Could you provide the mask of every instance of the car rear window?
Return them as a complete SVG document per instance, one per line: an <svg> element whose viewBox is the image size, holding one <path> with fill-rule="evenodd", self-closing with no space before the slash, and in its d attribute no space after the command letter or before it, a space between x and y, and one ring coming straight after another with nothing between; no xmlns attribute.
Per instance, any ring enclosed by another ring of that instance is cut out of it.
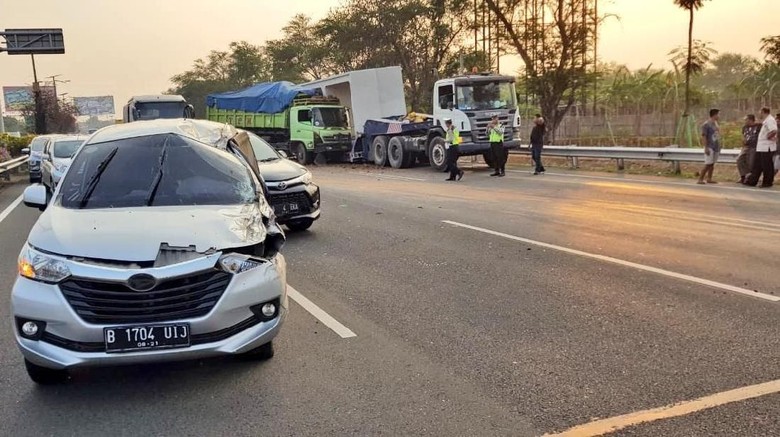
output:
<svg viewBox="0 0 780 437"><path fill-rule="evenodd" d="M68 158L72 156L78 149L84 141L82 140L65 140L61 141L56 141L53 146L53 153L55 158Z"/></svg>
<svg viewBox="0 0 780 437"><path fill-rule="evenodd" d="M58 199L62 206L68 208L102 208L187 205L229 205L250 203L257 199L256 189L248 169L236 158L229 153L176 134L161 134L86 145L74 160L62 184Z"/></svg>

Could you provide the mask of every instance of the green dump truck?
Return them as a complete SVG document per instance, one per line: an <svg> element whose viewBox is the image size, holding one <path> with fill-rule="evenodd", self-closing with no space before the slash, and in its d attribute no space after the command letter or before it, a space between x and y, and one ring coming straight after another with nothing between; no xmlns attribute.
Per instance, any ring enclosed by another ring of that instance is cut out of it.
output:
<svg viewBox="0 0 780 437"><path fill-rule="evenodd" d="M351 151L353 138L347 112L338 99L323 97L313 90L305 89L288 82L261 83L239 91L208 95L207 100L206 116L208 120L230 124L236 127L250 131L264 138L276 148L292 154L300 162L306 164L312 163L318 154L330 160L342 159Z"/></svg>

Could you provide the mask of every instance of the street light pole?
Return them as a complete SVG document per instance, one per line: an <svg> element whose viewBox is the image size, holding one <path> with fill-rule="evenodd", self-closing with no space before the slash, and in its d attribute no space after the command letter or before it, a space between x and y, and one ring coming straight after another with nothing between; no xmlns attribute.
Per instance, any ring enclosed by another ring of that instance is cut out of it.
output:
<svg viewBox="0 0 780 437"><path fill-rule="evenodd" d="M35 105L35 129L37 134L46 134L46 122L44 109L41 94L40 87L37 76L37 70L36 70L34 54L31 54L34 78L33 86L33 90Z"/></svg>

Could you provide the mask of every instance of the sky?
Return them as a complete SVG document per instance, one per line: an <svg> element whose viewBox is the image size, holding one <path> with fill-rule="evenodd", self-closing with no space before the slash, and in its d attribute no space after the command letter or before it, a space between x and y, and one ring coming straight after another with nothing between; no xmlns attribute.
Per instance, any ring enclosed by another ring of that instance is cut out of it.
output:
<svg viewBox="0 0 780 437"><path fill-rule="evenodd" d="M295 13L304 13L316 19L324 17L330 9L341 4L343 0L135 0L131 2L111 0L0 0L0 29L63 27L66 50L65 55L42 55L35 57L39 79L57 74L69 83L58 83L58 94L67 93L68 97L113 95L118 112L131 95L161 93L170 87L169 77L188 69L196 58L204 57L210 50L225 50L231 41L245 40L258 45L281 36L281 29ZM686 43L688 15L669 0L599 0L599 12L617 16L608 18L600 29L599 61L625 64L632 68L656 67L669 68L668 51ZM759 56L760 37L780 33L780 12L766 13L767 0L712 0L696 13L694 38L710 42L719 53L734 52ZM30 56L11 56L0 52L0 86L22 86L33 83ZM502 57L502 73L513 74L522 64L515 56Z"/></svg>

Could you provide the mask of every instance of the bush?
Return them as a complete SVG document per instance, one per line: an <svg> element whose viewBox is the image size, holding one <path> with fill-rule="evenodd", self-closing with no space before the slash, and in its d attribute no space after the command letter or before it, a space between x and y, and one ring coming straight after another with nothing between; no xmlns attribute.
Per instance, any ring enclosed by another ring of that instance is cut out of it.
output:
<svg viewBox="0 0 780 437"><path fill-rule="evenodd" d="M22 155L21 150L29 145L29 144L36 135L27 135L19 137L14 137L7 134L0 134L0 144L5 144L8 148L8 150L12 157L17 157Z"/></svg>

